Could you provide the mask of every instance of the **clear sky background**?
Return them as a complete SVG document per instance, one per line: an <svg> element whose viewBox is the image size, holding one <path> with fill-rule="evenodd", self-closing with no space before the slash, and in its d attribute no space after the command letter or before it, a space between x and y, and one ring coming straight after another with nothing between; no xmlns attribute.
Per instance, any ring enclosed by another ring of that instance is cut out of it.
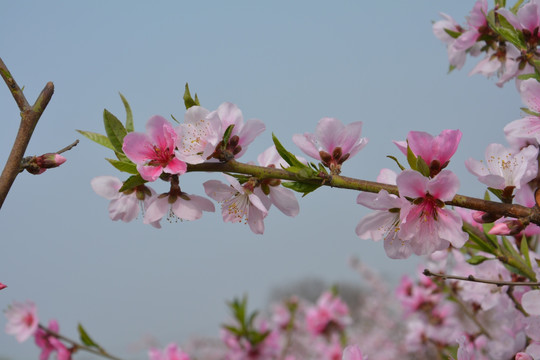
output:
<svg viewBox="0 0 540 360"><path fill-rule="evenodd" d="M463 23L474 1L212 1L50 1L4 1L0 11L0 55L32 103L48 80L54 82L56 91L34 134L26 155L55 151L80 138L80 144L66 155L68 161L61 167L36 177L24 172L17 179L0 213L0 281L10 286L0 293L0 310L13 301L34 300L43 323L56 317L63 333L76 338L76 324L81 321L93 337L113 353L125 358L145 358L145 353L129 353L127 347L149 333L164 345L172 341L180 343L195 335L218 336L219 326L229 318L224 302L247 292L251 307L266 307L270 289L308 277L362 284L347 264L348 256L356 256L395 283L403 273L414 273L419 257L399 261L386 258L382 244L358 239L354 231L356 224L368 211L355 204L356 192L324 188L300 200L301 213L293 220L273 208L265 220L266 230L264 236L253 235L247 225L223 223L219 211L194 222L163 223L161 231L143 224L140 218L129 224L109 220L107 212L108 201L93 193L89 180L98 175L123 176L102 159L113 154L79 135L75 128L104 133L102 115L104 107L123 120L124 110L117 92L122 92L131 103L138 132L143 130L147 119L154 114L184 118L183 91L186 81L199 95L202 105L213 111L225 100L238 104L246 119L259 117L268 127L240 160L255 161L257 155L271 145L272 131L290 151L300 154L291 139L294 133L313 132L320 117L337 117L343 122L364 121L363 135L369 138L369 145L344 165L343 175L374 180L382 166L398 170L386 154L404 158L391 141L405 139L409 130L423 130L435 135L445 128L461 128L464 138L449 168L461 176L460 194L483 197L484 187L463 167L467 157L483 158L485 147L491 142L505 143L502 127L520 116L521 101L512 82L500 89L480 75L469 78L466 74L479 59L469 59L465 69L449 74L445 47L432 35L431 24L442 10ZM5 163L18 127L20 113L7 88L0 83L0 163ZM37 359L39 349L30 341L21 345L2 332L0 336L0 359ZM203 196L202 181L223 178L218 174L188 174L181 177L182 190ZM153 187L159 192L167 191L163 183ZM7 320L0 316L0 330Z"/></svg>

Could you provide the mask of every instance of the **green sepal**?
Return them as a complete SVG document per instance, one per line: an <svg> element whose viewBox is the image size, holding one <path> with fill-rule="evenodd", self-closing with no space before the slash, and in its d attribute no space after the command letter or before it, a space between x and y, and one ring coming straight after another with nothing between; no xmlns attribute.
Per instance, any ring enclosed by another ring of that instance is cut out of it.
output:
<svg viewBox="0 0 540 360"><path fill-rule="evenodd" d="M457 67L454 65L449 65L449 68L447 74L449 74L454 71Z"/></svg>
<svg viewBox="0 0 540 360"><path fill-rule="evenodd" d="M130 177L124 182L122 187L119 190L119 192L122 192L144 184L148 181L143 179L140 175L141 174L137 174Z"/></svg>
<svg viewBox="0 0 540 360"><path fill-rule="evenodd" d="M523 110L522 111L529 115L537 117L540 117L540 113L535 112L527 108L523 107L519 109Z"/></svg>
<svg viewBox="0 0 540 360"><path fill-rule="evenodd" d="M112 150L115 150L109 139L104 135L92 132L79 130L75 130L87 138L95 142Z"/></svg>
<svg viewBox="0 0 540 360"><path fill-rule="evenodd" d="M472 265L478 265L482 263L487 260L491 260L492 259L483 256L477 255L466 260L467 262L468 263Z"/></svg>
<svg viewBox="0 0 540 360"><path fill-rule="evenodd" d="M123 153L122 147L124 138L127 132L123 124L111 113L105 108L103 118L104 116L104 124L107 136L115 150L116 151Z"/></svg>
<svg viewBox="0 0 540 360"><path fill-rule="evenodd" d="M299 182L282 182L281 184L285 187L297 192L302 193L302 197L303 197L321 187L321 185L317 184L311 184Z"/></svg>
<svg viewBox="0 0 540 360"><path fill-rule="evenodd" d="M108 158L106 158L107 161L118 170L124 172L132 174L138 174L138 172L135 164L131 162L128 162L116 160Z"/></svg>
<svg viewBox="0 0 540 360"><path fill-rule="evenodd" d="M387 158L389 158L395 161L398 166L402 171L405 170L405 167L401 165L399 161L398 162L397 158L393 156L387 155Z"/></svg>
<svg viewBox="0 0 540 360"><path fill-rule="evenodd" d="M484 196L484 200L489 201L491 201L490 194L489 196L489 192L490 191L486 190Z"/></svg>
<svg viewBox="0 0 540 360"><path fill-rule="evenodd" d="M408 145L407 146L407 160L409 165L412 170L417 170L417 158Z"/></svg>
<svg viewBox="0 0 540 360"><path fill-rule="evenodd" d="M458 32L445 28L444 31L450 36L455 39L457 39L460 35L461 37L461 33L459 32Z"/></svg>
<svg viewBox="0 0 540 360"><path fill-rule="evenodd" d="M79 322L77 329L78 329L80 339L83 344L87 346L96 348L102 351L103 349L91 338L83 327Z"/></svg>
<svg viewBox="0 0 540 360"><path fill-rule="evenodd" d="M133 116L132 111L128 102L124 96L120 93L119 93L126 111L126 120L125 127L127 132L133 132L134 130Z"/></svg>
<svg viewBox="0 0 540 360"><path fill-rule="evenodd" d="M197 94L195 94L195 99L193 99L190 93L190 92L188 84L187 82L185 86L185 91L183 96L184 104L185 104L186 110L193 106L200 106L200 103Z"/></svg>
<svg viewBox="0 0 540 360"><path fill-rule="evenodd" d="M428 165L425 161L421 156L418 156L417 159L417 171L421 173L423 176L428 177L430 176L430 169Z"/></svg>
<svg viewBox="0 0 540 360"><path fill-rule="evenodd" d="M488 190L499 199L499 200L504 201L502 196L503 194L503 190L491 188L492 187L488 187Z"/></svg>
<svg viewBox="0 0 540 360"><path fill-rule="evenodd" d="M224 133L222 141L223 146L226 146L228 143L235 125L233 124L231 125L229 125Z"/></svg>
<svg viewBox="0 0 540 360"><path fill-rule="evenodd" d="M526 236L523 236L521 240L520 249L521 254L522 254L526 264L527 264L528 267L532 269L529 252L529 247L528 243L527 238Z"/></svg>
<svg viewBox="0 0 540 360"><path fill-rule="evenodd" d="M225 174L226 174L235 178L239 181L240 184L244 184L246 182L253 177L250 174L250 176L239 174L235 174L226 172Z"/></svg>
<svg viewBox="0 0 540 360"><path fill-rule="evenodd" d="M275 146L278 153L291 167L304 168L308 168L308 167L297 159L295 155L287 151L279 141L275 135L276 134L272 133L272 138Z"/></svg>
<svg viewBox="0 0 540 360"><path fill-rule="evenodd" d="M532 74L522 74L517 76L518 79L521 80L527 80L533 78L539 80L538 74L534 73L530 73Z"/></svg>

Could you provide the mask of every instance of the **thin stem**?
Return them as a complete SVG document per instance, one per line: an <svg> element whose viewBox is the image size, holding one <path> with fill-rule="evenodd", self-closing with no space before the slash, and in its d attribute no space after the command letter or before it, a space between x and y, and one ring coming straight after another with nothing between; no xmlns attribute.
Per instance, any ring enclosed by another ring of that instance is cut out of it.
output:
<svg viewBox="0 0 540 360"><path fill-rule="evenodd" d="M60 154L67 151L71 150L74 147L78 145L79 141L78 139L71 144L67 146L56 152L56 154Z"/></svg>
<svg viewBox="0 0 540 360"><path fill-rule="evenodd" d="M14 181L19 172L22 159L38 121L50 100L54 92L54 86L52 82L48 82L36 100L34 105L30 106L22 91L0 57L0 74L11 92L21 112L21 122L11 151L1 175L0 176L0 208L1 208Z"/></svg>
<svg viewBox="0 0 540 360"><path fill-rule="evenodd" d="M58 333L55 332L40 324L38 327L50 335L66 342L72 345L75 349L79 349L113 360L123 360L115 356L109 354L102 349L98 350L79 343Z"/></svg>
<svg viewBox="0 0 540 360"><path fill-rule="evenodd" d="M531 287L540 286L540 282L520 282L504 281L500 281L484 279L479 279L471 275L464 277L445 274L441 274L433 273L427 269L424 269L423 273L425 276L429 276L441 278L442 280L446 280L450 279L457 280L473 282L483 283L496 285L500 287L505 286L529 286Z"/></svg>
<svg viewBox="0 0 540 360"><path fill-rule="evenodd" d="M324 174L313 178L302 178L300 175L281 169L251 165L238 162L233 160L223 163L214 163L188 164L187 172L225 172L251 175L261 179L268 179L273 178L277 179L288 180L310 184L377 193L383 189L392 194L397 195L399 194L397 186L336 175L329 176ZM540 226L540 208L536 207L530 208L521 205L500 203L466 196L457 194L451 201L444 202L446 205L455 206L476 210L483 211L491 214L522 219L526 219Z"/></svg>

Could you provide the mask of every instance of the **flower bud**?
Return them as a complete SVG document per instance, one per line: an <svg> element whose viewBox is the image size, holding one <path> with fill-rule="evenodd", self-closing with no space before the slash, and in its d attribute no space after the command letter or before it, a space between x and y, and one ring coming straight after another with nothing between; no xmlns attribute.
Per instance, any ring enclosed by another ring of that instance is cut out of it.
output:
<svg viewBox="0 0 540 360"><path fill-rule="evenodd" d="M474 221L480 224L485 223L490 223L495 221L499 219L501 217L500 216L492 214L487 213L482 211L476 211L472 213L472 217Z"/></svg>
<svg viewBox="0 0 540 360"><path fill-rule="evenodd" d="M38 166L43 169L45 169L57 167L64 163L67 159L58 154L52 153L47 153L37 157L35 161Z"/></svg>
<svg viewBox="0 0 540 360"><path fill-rule="evenodd" d="M8 286L0 282L0 290L1 290L7 287Z"/></svg>

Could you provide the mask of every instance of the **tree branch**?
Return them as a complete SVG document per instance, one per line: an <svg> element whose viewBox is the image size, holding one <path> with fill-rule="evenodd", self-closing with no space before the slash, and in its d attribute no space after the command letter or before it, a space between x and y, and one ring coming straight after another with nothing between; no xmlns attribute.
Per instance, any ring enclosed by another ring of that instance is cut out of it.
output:
<svg viewBox="0 0 540 360"><path fill-rule="evenodd" d="M432 273L429 269L424 269L423 275L441 278L442 280L446 280L451 279L465 281L483 283L497 285L498 287L507 286L529 286L531 287L540 286L540 282L520 282L504 281L500 281L484 279L479 279L471 275L465 277L443 274Z"/></svg>
<svg viewBox="0 0 540 360"><path fill-rule="evenodd" d="M35 102L34 105L30 106L22 91L0 57L0 74L11 92L21 112L21 121L17 135L11 151L0 177L0 208L1 208L14 181L19 172L21 162L38 121L49 102L54 92L54 86L52 82L47 83Z"/></svg>

